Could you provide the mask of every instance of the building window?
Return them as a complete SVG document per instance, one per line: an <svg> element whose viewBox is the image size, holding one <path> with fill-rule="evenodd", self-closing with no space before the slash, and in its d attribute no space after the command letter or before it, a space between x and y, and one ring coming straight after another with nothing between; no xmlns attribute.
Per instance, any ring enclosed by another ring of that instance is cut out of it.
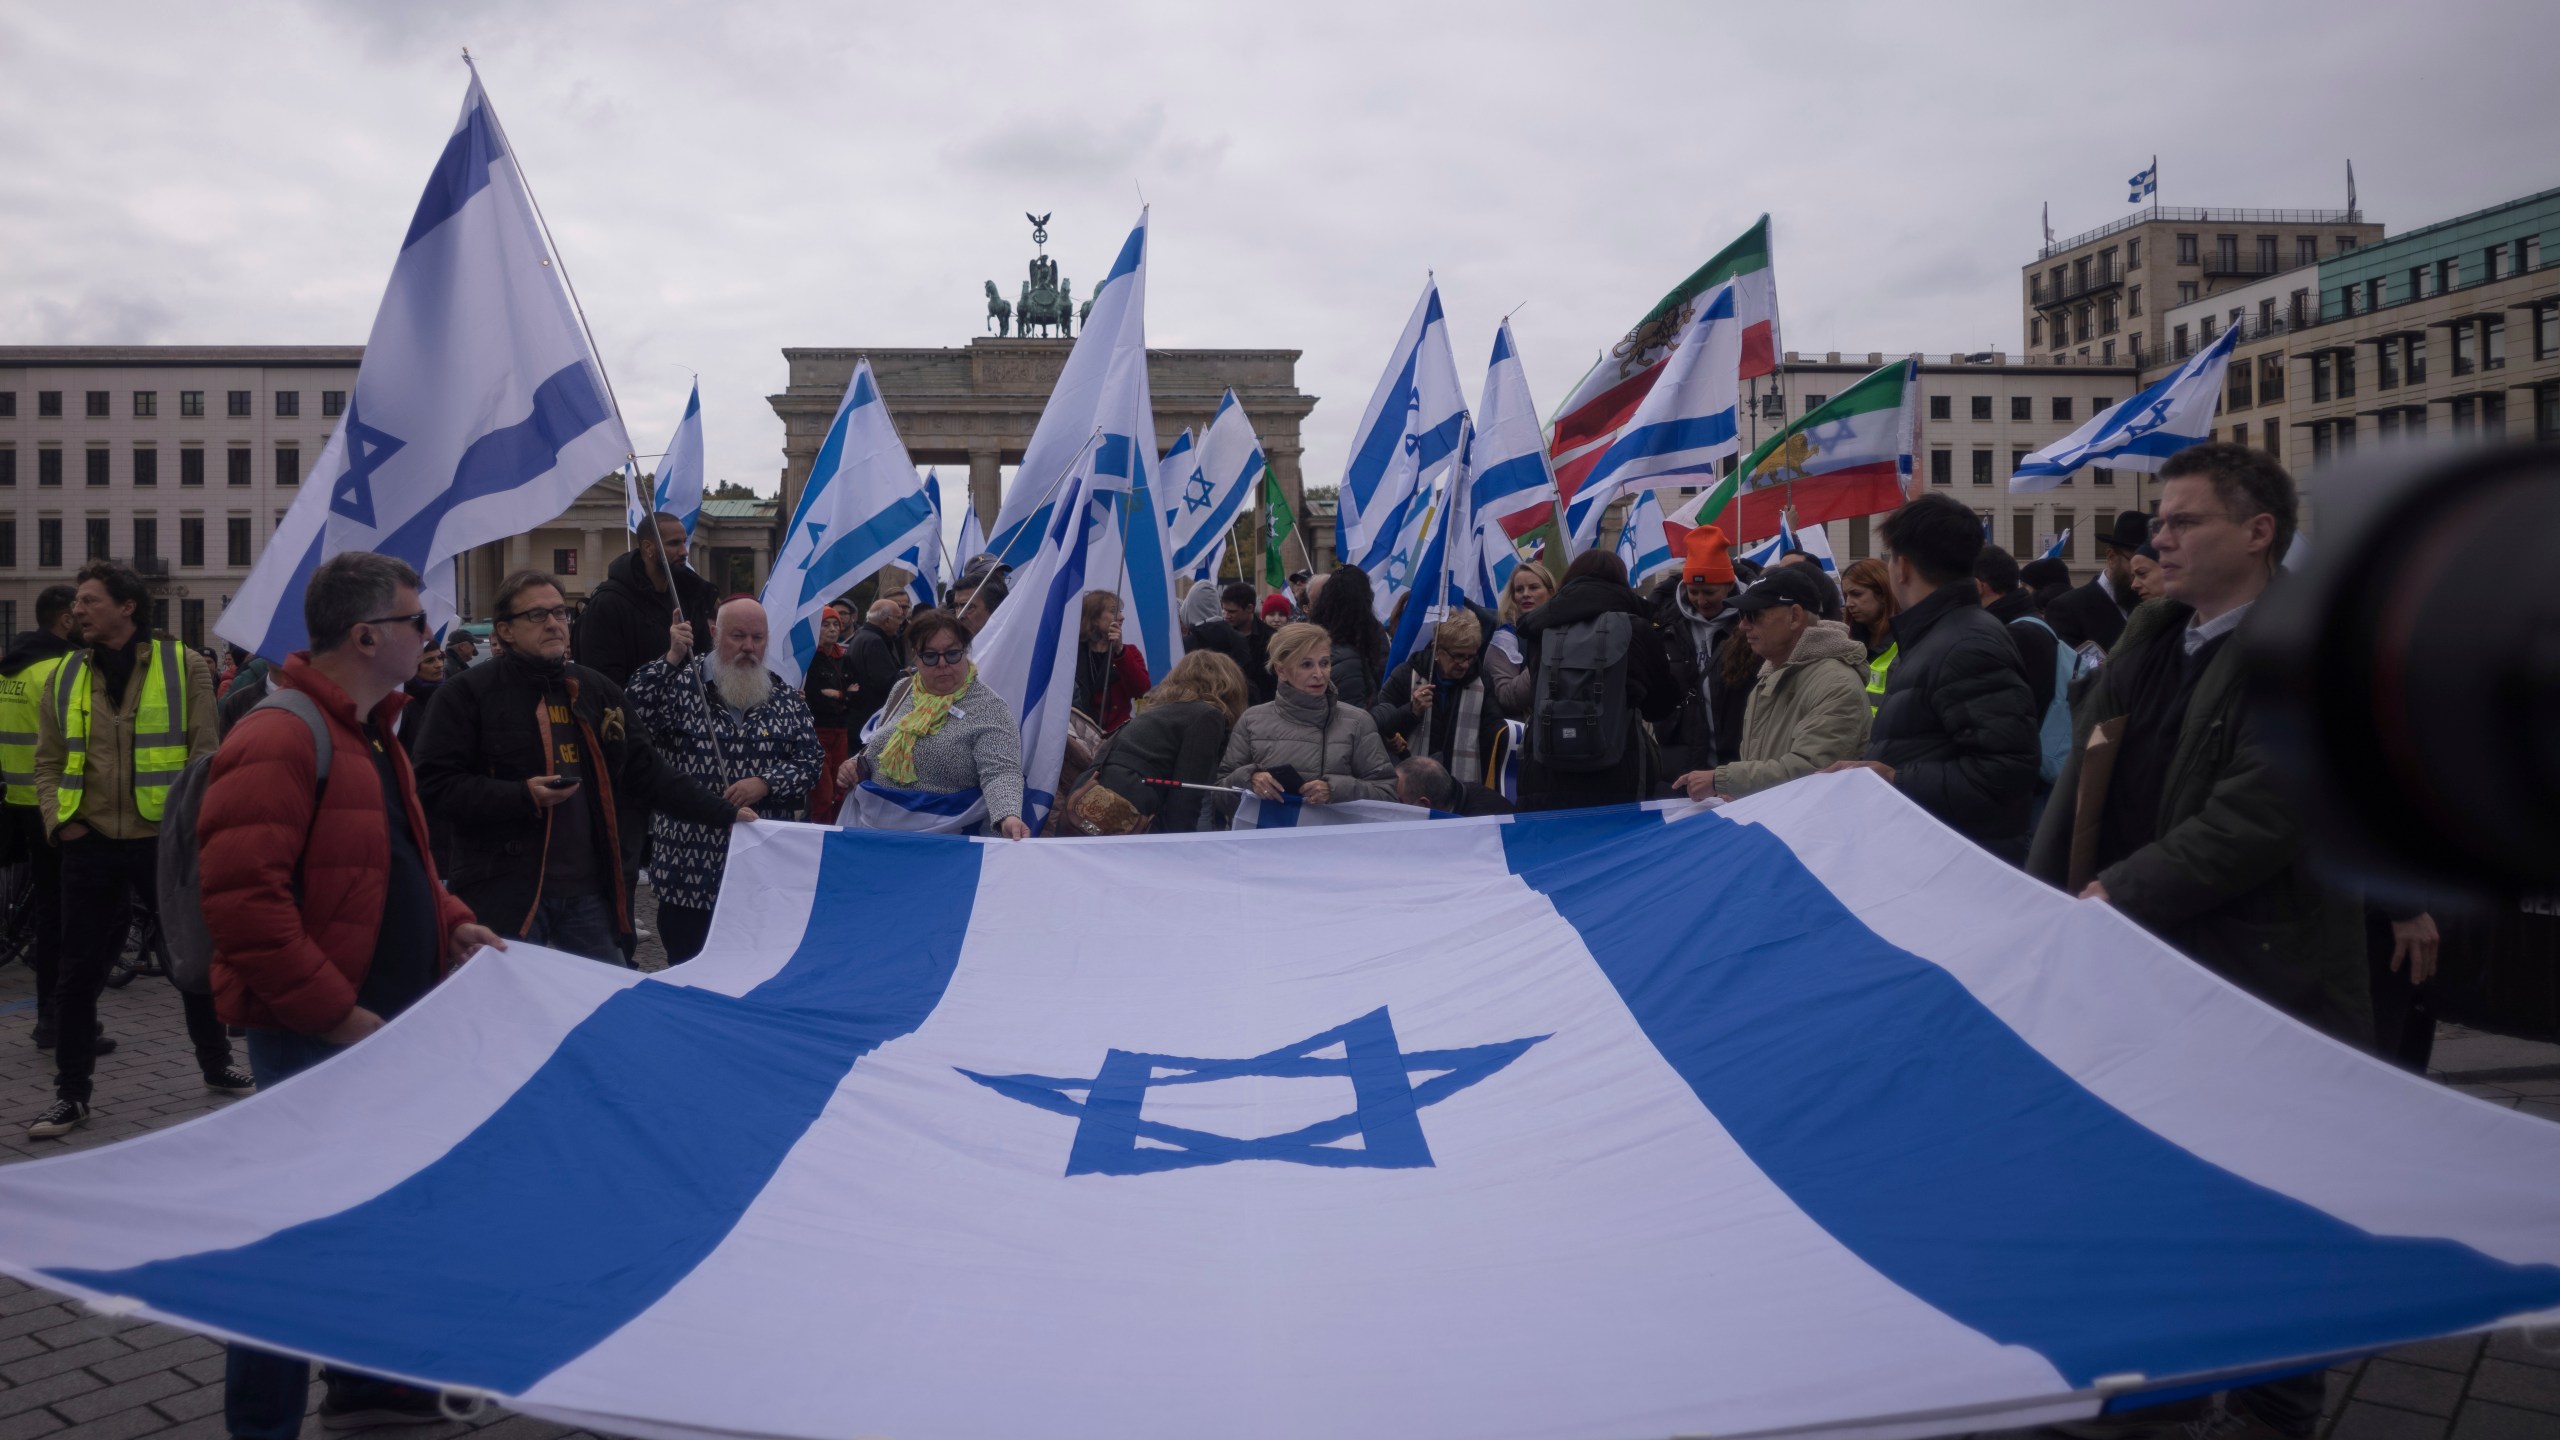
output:
<svg viewBox="0 0 2560 1440"><path fill-rule="evenodd" d="M2355 417L2342 417L2333 423L2333 436L2336 447L2340 452L2350 452L2354 449L2357 438L2357 422Z"/></svg>
<svg viewBox="0 0 2560 1440"><path fill-rule="evenodd" d="M227 452L227 484L234 486L248 486L252 484L252 451L245 447L230 447Z"/></svg>
<svg viewBox="0 0 2560 1440"><path fill-rule="evenodd" d="M2031 317L2028 339L2031 348L2042 346L2043 340L2043 323L2040 317Z"/></svg>
<svg viewBox="0 0 2560 1440"><path fill-rule="evenodd" d="M60 487L63 483L62 451L57 447L48 447L38 450L38 475L37 482L40 487Z"/></svg>
<svg viewBox="0 0 2560 1440"><path fill-rule="evenodd" d="M2173 358L2183 360L2190 352L2189 328L2182 323L2173 327Z"/></svg>
<svg viewBox="0 0 2560 1440"><path fill-rule="evenodd" d="M2313 355L2310 360L2312 399L2314 403L2326 402L2332 398L2333 386L2332 374L2334 357L2327 353Z"/></svg>
<svg viewBox="0 0 2560 1440"><path fill-rule="evenodd" d="M181 450L180 486L202 486L205 482L204 450L200 447L188 447Z"/></svg>
<svg viewBox="0 0 2560 1440"><path fill-rule="evenodd" d="M2280 442L2282 430L2281 422L2275 419L2268 419L2262 422L2262 447L2274 458L2281 460L2281 449Z"/></svg>
<svg viewBox="0 0 2560 1440"><path fill-rule="evenodd" d="M2552 359L2560 350L2560 307L2546 305L2531 311L2533 358L2537 360Z"/></svg>
<svg viewBox="0 0 2560 1440"><path fill-rule="evenodd" d="M2366 281L2365 300L2364 307L2368 312L2382 308L2384 301L2384 281L2378 277Z"/></svg>
<svg viewBox="0 0 2560 1440"><path fill-rule="evenodd" d="M2398 337L2387 337L2375 343L2376 362L2377 360L2375 383L2376 390L2396 389L2400 382L2397 362L2399 341Z"/></svg>
<svg viewBox="0 0 2560 1440"><path fill-rule="evenodd" d="M2317 240L2315 236L2303 235L2297 237L2295 265L2300 266L2307 266L2317 263Z"/></svg>
<svg viewBox="0 0 2560 1440"><path fill-rule="evenodd" d="M2198 237L2193 234L2180 234L2175 237L2176 243L2176 263L2180 265L2193 265L2199 263L2199 252Z"/></svg>
<svg viewBox="0 0 2560 1440"><path fill-rule="evenodd" d="M1810 393L1803 397L1803 405L1804 413L1810 414L1828 401L1828 395L1818 393Z"/></svg>
<svg viewBox="0 0 2560 1440"><path fill-rule="evenodd" d="M1952 453L1950 449L1938 448L1931 451L1930 472L1931 481L1934 485L1945 486L1952 484Z"/></svg>
<svg viewBox="0 0 2560 1440"><path fill-rule="evenodd" d="M2356 360L2352 351L2339 351L2336 356L2336 392L2339 399L2352 398L2356 392Z"/></svg>
<svg viewBox="0 0 2560 1440"><path fill-rule="evenodd" d="M2098 274L2102 283L2121 278L2116 266L2117 251L2115 247L2109 247L2100 251L2097 259Z"/></svg>
<svg viewBox="0 0 2560 1440"><path fill-rule="evenodd" d="M2283 354L2278 353L2259 356L2258 394L2261 403L2273 403L2283 399L2285 391L2286 362Z"/></svg>
<svg viewBox="0 0 2560 1440"><path fill-rule="evenodd" d="M109 416L111 392L100 390L85 391L85 414L87 418L105 418Z"/></svg>
<svg viewBox="0 0 2560 1440"><path fill-rule="evenodd" d="M2102 342L2100 358L2103 363L2112 364L2116 362L2116 343L2112 338Z"/></svg>
<svg viewBox="0 0 2560 1440"><path fill-rule="evenodd" d="M227 414L231 417L249 417L252 413L252 392L244 390L227 391Z"/></svg>
<svg viewBox="0 0 2560 1440"><path fill-rule="evenodd" d="M110 519L92 516L85 521L85 549L84 560L94 560L109 557L111 550Z"/></svg>
<svg viewBox="0 0 2560 1440"><path fill-rule="evenodd" d="M2031 452L2025 447L2013 447L2010 452L2011 475L2014 477L2017 472L2023 465Z"/></svg>
<svg viewBox="0 0 2560 1440"><path fill-rule="evenodd" d="M2088 341L2091 337L2092 306L2083 303L2073 312L2074 328L2074 340L2079 341Z"/></svg>
<svg viewBox="0 0 2560 1440"><path fill-rule="evenodd" d="M2309 288L2293 290L2289 302L2290 324L2299 329L2313 323L2314 317L2312 313Z"/></svg>
<svg viewBox="0 0 2560 1440"><path fill-rule="evenodd" d="M2407 300L2415 301L2424 297L2426 271L2424 265L2410 267L2406 272Z"/></svg>
<svg viewBox="0 0 2560 1440"><path fill-rule="evenodd" d="M63 548L62 521L57 518L45 518L38 521L38 549L37 564L39 569L57 569L63 567Z"/></svg>
<svg viewBox="0 0 2560 1440"><path fill-rule="evenodd" d="M180 566L185 567L201 567L204 563L205 536L203 518L198 516L185 516L180 519Z"/></svg>
<svg viewBox="0 0 2560 1440"><path fill-rule="evenodd" d="M1993 480L1993 451L1983 448L1976 448L1971 451L1971 466L1972 482L1976 485L1990 485Z"/></svg>
<svg viewBox="0 0 2560 1440"><path fill-rule="evenodd" d="M2110 335L2116 333L2119 328L2116 301L2111 295L2102 299L2099 306L2099 334Z"/></svg>
<svg viewBox="0 0 2560 1440"><path fill-rule="evenodd" d="M0 391L0 418L15 418L17 413L17 395L15 391Z"/></svg>
<svg viewBox="0 0 2560 1440"><path fill-rule="evenodd" d="M38 391L38 418L59 418L62 413L62 396L60 391Z"/></svg>
<svg viewBox="0 0 2560 1440"><path fill-rule="evenodd" d="M1943 421L1951 419L1951 397L1943 394L1929 396L1929 416L1930 420Z"/></svg>
<svg viewBox="0 0 2560 1440"><path fill-rule="evenodd" d="M2458 321L2451 326L2452 350L2452 374L2457 377L2471 374L2476 367L2477 355L2471 321Z"/></svg>
<svg viewBox="0 0 2560 1440"><path fill-rule="evenodd" d="M2538 268L2540 264L2540 235L2522 237L2517 243L2517 267L2520 272Z"/></svg>
<svg viewBox="0 0 2560 1440"><path fill-rule="evenodd" d="M2138 236L2128 240L2127 253L2128 257L2127 266L2128 270L2140 269L2141 265L2141 240Z"/></svg>
<svg viewBox="0 0 2560 1440"><path fill-rule="evenodd" d="M15 568L17 564L17 521L13 518L0 517L0 568Z"/></svg>
<svg viewBox="0 0 2560 1440"><path fill-rule="evenodd" d="M2483 254L2483 281L2493 281L2500 278L2506 254L2506 247L2502 244L2492 244L2485 247Z"/></svg>
<svg viewBox="0 0 2560 1440"><path fill-rule="evenodd" d="M2482 436L2489 439L2503 439L2505 431L2506 396L2502 393L2491 393L2480 396L2480 423Z"/></svg>
<svg viewBox="0 0 2560 1440"><path fill-rule="evenodd" d="M563 576L573 576L577 574L578 550L571 548L555 548L553 552L552 574Z"/></svg>
<svg viewBox="0 0 2560 1440"><path fill-rule="evenodd" d="M2487 369L2499 369L2505 366L2504 319L2500 316L2486 316L2476 322L2480 330L2480 345L2482 366Z"/></svg>
<svg viewBox="0 0 2560 1440"><path fill-rule="evenodd" d="M157 449L137 446L132 455L133 483L138 487L152 487L157 485Z"/></svg>
<svg viewBox="0 0 2560 1440"><path fill-rule="evenodd" d="M2422 336L2414 335L2408 338L2403 368L2406 383L2413 384L2423 383L2426 379L2426 339Z"/></svg>
<svg viewBox="0 0 2560 1440"><path fill-rule="evenodd" d="M13 447L0 447L0 488L9 488L14 489L17 485L17 450Z"/></svg>
<svg viewBox="0 0 2560 1440"><path fill-rule="evenodd" d="M2032 421L2032 397L2020 395L2011 397L2010 404L2010 420L2015 421Z"/></svg>
<svg viewBox="0 0 2560 1440"><path fill-rule="evenodd" d="M334 418L340 416L344 410L345 392L338 390L324 390L321 394L321 413L324 418Z"/></svg>
<svg viewBox="0 0 2560 1440"><path fill-rule="evenodd" d="M204 413L204 392L197 390L185 390L180 392L180 413L182 417L202 417Z"/></svg>
<svg viewBox="0 0 2560 1440"><path fill-rule="evenodd" d="M2073 419L2074 402L2071 396L2054 396L2050 402L2050 419L2057 422L2067 422Z"/></svg>
<svg viewBox="0 0 2560 1440"><path fill-rule="evenodd" d="M2143 332L2137 331L2130 336L2130 347L2134 360L2137 365L2144 363L2143 359L2144 351L2144 339Z"/></svg>
<svg viewBox="0 0 2560 1440"><path fill-rule="evenodd" d="M2356 288L2350 285L2340 287L2338 295L2341 316L2353 316L2356 312Z"/></svg>
<svg viewBox="0 0 2560 1440"><path fill-rule="evenodd" d="M204 642L204 602L200 599L189 598L180 601L180 611L182 618L180 639L189 646L201 646Z"/></svg>
<svg viewBox="0 0 2560 1440"><path fill-rule="evenodd" d="M2249 408L2253 403L2252 387L2253 369L2247 361L2228 366L2226 409L2235 410Z"/></svg>
<svg viewBox="0 0 2560 1440"><path fill-rule="evenodd" d="M1992 397L1985 395L1970 396L1970 414L1972 419L1978 421L1988 421L1992 419Z"/></svg>
<svg viewBox="0 0 2560 1440"><path fill-rule="evenodd" d="M2113 469L2108 467L2093 467L2092 472L2093 483L2102 486L2112 486L2115 482Z"/></svg>
<svg viewBox="0 0 2560 1440"><path fill-rule="evenodd" d="M2143 315L2142 300L2142 288L2139 284L2128 287L2127 302L2127 318L2138 318Z"/></svg>
<svg viewBox="0 0 2560 1440"><path fill-rule="evenodd" d="M157 414L157 393L153 391L134 391L131 396L132 414L134 418L155 418Z"/></svg>
<svg viewBox="0 0 2560 1440"><path fill-rule="evenodd" d="M2178 285L2178 302L2182 304L2191 303L2198 299L2200 294L2198 283L2191 281L2180 281Z"/></svg>
<svg viewBox="0 0 2560 1440"><path fill-rule="evenodd" d="M158 559L156 516L138 515L132 519L133 546L131 558L137 567L147 569Z"/></svg>
<svg viewBox="0 0 2560 1440"><path fill-rule="evenodd" d="M2351 235L2340 235L2335 237L2335 252L2339 254L2349 253L2357 248L2357 238ZM2350 421L2346 433L2351 434L2352 426Z"/></svg>
<svg viewBox="0 0 2560 1440"><path fill-rule="evenodd" d="M2232 426L2231 444L2245 447L2248 442L2250 431L2247 423L2243 422Z"/></svg>
<svg viewBox="0 0 2560 1440"><path fill-rule="evenodd" d="M229 516L226 523L227 565L232 568L243 568L251 565L251 522L248 516Z"/></svg>
<svg viewBox="0 0 2560 1440"><path fill-rule="evenodd" d="M91 487L104 487L110 483L110 452L102 447L91 447L86 452L86 484Z"/></svg>
<svg viewBox="0 0 2560 1440"><path fill-rule="evenodd" d="M297 446L278 446L274 451L276 485L291 486L298 485L301 474L299 462L299 451Z"/></svg>
<svg viewBox="0 0 2560 1440"><path fill-rule="evenodd" d="M2435 290L2439 295L2459 288L2461 281L2461 269L2459 257L2450 257L2437 261Z"/></svg>
<svg viewBox="0 0 2560 1440"><path fill-rule="evenodd" d="M281 418L299 418L299 391L276 391L273 395L275 416Z"/></svg>
<svg viewBox="0 0 2560 1440"><path fill-rule="evenodd" d="M2229 234L2217 235L2217 268L2227 273L2238 271L2239 265L2238 236Z"/></svg>
<svg viewBox="0 0 2560 1440"><path fill-rule="evenodd" d="M2273 273L2277 268L2278 238L2270 235L2256 237L2256 264L2259 273Z"/></svg>

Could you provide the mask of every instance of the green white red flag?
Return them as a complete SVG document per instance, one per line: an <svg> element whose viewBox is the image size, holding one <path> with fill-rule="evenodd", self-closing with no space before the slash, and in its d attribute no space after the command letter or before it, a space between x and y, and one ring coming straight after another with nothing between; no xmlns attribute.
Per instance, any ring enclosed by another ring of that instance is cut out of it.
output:
<svg viewBox="0 0 2560 1440"><path fill-rule="evenodd" d="M1676 551L1689 529L1704 523L1716 523L1733 542L1744 543L1779 533L1782 514L1792 506L1797 527L1891 510L1905 500L1912 482L1919 399L1916 362L1906 360L1882 367L1786 427L1743 459L1732 473L1664 519L1664 527Z"/></svg>

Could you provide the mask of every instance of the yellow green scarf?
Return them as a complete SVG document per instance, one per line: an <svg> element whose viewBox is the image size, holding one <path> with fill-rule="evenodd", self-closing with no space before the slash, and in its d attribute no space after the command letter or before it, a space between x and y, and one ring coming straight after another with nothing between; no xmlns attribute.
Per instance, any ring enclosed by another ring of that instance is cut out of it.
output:
<svg viewBox="0 0 2560 1440"><path fill-rule="evenodd" d="M907 708L869 751L874 771L885 780L900 786L912 786L917 780L913 751L918 740L939 730L955 702L976 683L975 663L968 667L959 686L949 694L938 695L923 691L920 685L910 684Z"/></svg>

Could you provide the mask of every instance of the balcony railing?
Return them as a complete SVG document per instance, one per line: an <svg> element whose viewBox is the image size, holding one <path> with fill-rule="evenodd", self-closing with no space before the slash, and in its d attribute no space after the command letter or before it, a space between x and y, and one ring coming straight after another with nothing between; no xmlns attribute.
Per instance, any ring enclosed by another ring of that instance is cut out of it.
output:
<svg viewBox="0 0 2560 1440"><path fill-rule="evenodd" d="M2116 289L2125 283L2125 273L2109 268L2101 268L2084 281L2075 275L2058 285L2042 283L2031 285L2031 305L2048 308L2068 304L2080 299Z"/></svg>
<svg viewBox="0 0 2560 1440"><path fill-rule="evenodd" d="M2360 211L2218 209L2154 205L2082 234L2040 248L2039 259L2049 258L2138 225L2154 221L2183 222L2202 224L2359 225L2365 224Z"/></svg>
<svg viewBox="0 0 2560 1440"><path fill-rule="evenodd" d="M2205 259L2202 264L2203 273L2208 278L2250 279L2276 275L2290 269L2309 267L2285 265L2279 261L2270 261L2252 257L2225 257L2217 253Z"/></svg>

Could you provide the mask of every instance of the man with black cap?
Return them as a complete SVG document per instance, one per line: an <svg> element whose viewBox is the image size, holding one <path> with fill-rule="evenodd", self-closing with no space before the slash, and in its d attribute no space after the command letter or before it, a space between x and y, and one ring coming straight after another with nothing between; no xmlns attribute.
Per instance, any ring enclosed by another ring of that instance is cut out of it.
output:
<svg viewBox="0 0 2560 1440"><path fill-rule="evenodd" d="M1763 663L1749 695L1737 758L1718 767L1693 770L1676 778L1673 787L1695 799L1748 795L1859 756L1867 746L1871 714L1866 695L1867 659L1864 646L1850 635L1844 623L1819 618L1826 591L1819 570L1809 566L1780 565L1735 598L1729 607L1738 617L1739 637Z"/></svg>
<svg viewBox="0 0 2560 1440"><path fill-rule="evenodd" d="M2131 556L2149 540L2147 518L2138 511L2120 511L2112 529L2095 537L2103 565L2100 575L2087 584L2065 593L2044 610L2045 617L2064 644L2074 649L2093 643L2102 651L2111 650L2124 629L2125 620L2138 601L2131 584Z"/></svg>

